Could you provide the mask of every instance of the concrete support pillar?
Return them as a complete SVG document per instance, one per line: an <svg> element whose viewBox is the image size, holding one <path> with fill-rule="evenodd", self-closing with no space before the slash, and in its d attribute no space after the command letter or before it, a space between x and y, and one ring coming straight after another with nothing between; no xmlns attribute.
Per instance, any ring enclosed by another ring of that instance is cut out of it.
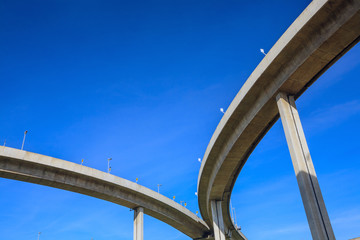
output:
<svg viewBox="0 0 360 240"><path fill-rule="evenodd" d="M144 215L144 209L141 207L137 207L139 208L134 209L134 240L143 240L143 233Z"/></svg>
<svg viewBox="0 0 360 240"><path fill-rule="evenodd" d="M212 200L211 203L211 207L213 223L214 235L215 240L225 240L225 231L222 213L221 201Z"/></svg>
<svg viewBox="0 0 360 240"><path fill-rule="evenodd" d="M325 205L310 154L307 144L293 96L290 96L284 93L279 93L277 96L277 103L287 142L294 168L303 203L306 213L313 240L335 240L335 238L327 211Z"/></svg>

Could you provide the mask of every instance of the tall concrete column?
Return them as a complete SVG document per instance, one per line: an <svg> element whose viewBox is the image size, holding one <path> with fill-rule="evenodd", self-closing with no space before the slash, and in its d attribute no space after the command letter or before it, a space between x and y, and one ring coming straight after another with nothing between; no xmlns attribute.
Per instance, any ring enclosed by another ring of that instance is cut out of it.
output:
<svg viewBox="0 0 360 240"><path fill-rule="evenodd" d="M279 93L277 96L277 103L287 142L294 168L303 203L307 217L313 239L318 240L335 240L335 238L327 211L325 205L310 154L305 137L293 96L290 96L284 93Z"/></svg>
<svg viewBox="0 0 360 240"><path fill-rule="evenodd" d="M144 215L144 209L141 207L137 207L139 208L134 209L134 240L143 240L143 233Z"/></svg>
<svg viewBox="0 0 360 240"><path fill-rule="evenodd" d="M225 240L225 231L222 213L221 201L212 200L211 203L211 207L213 223L214 235L215 240Z"/></svg>

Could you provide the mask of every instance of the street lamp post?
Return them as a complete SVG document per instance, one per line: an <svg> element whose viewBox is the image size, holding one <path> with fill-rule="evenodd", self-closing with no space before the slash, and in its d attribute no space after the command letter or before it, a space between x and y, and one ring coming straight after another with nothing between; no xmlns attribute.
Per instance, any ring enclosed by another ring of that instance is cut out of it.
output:
<svg viewBox="0 0 360 240"><path fill-rule="evenodd" d="M108 158L108 168L107 169L109 174L111 169L110 166L110 160L112 160L112 158Z"/></svg>
<svg viewBox="0 0 360 240"><path fill-rule="evenodd" d="M24 135L22 145L21 150L23 150L25 140L26 136L26 135L28 131L26 130L24 133Z"/></svg>
<svg viewBox="0 0 360 240"><path fill-rule="evenodd" d="M260 52L266 56L268 54L265 53L264 49L260 49Z"/></svg>

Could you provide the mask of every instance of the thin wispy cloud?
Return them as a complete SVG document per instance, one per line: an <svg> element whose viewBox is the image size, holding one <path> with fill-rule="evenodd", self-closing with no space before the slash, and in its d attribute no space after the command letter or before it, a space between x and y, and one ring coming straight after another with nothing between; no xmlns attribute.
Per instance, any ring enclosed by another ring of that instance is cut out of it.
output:
<svg viewBox="0 0 360 240"><path fill-rule="evenodd" d="M277 228L267 229L262 230L264 231L260 231L259 237L264 238L272 237L277 236L293 234L298 234L305 233L309 231L309 227L307 224L303 223L295 223L297 224L284 225Z"/></svg>
<svg viewBox="0 0 360 240"><path fill-rule="evenodd" d="M355 100L343 103L342 103L326 108L321 109L314 111L307 116L302 118L300 111L300 116L305 133L306 136L315 135L328 129L338 126L352 117L360 113L360 100ZM265 152L286 144L285 137L280 121L279 120L259 144L259 152Z"/></svg>
<svg viewBox="0 0 360 240"><path fill-rule="evenodd" d="M234 194L233 196L240 197L239 195L244 195L252 197L254 197L265 194L280 190L285 188L289 185L289 181L295 176L285 176L281 178L274 181L264 183L260 183L256 186L252 186L249 188Z"/></svg>
<svg viewBox="0 0 360 240"><path fill-rule="evenodd" d="M307 131L308 132L313 135L317 133L328 129L336 126L344 122L351 117L355 115L360 113L360 100L354 100L349 102L337 104L328 108L318 110L309 115L308 117L303 120L303 124Z"/></svg>
<svg viewBox="0 0 360 240"><path fill-rule="evenodd" d="M359 226L360 222L360 212L358 211L357 213L353 211L348 211L346 214L344 213L340 216L336 218L331 222L334 224L340 225L344 225L348 226L350 224L355 224Z"/></svg>

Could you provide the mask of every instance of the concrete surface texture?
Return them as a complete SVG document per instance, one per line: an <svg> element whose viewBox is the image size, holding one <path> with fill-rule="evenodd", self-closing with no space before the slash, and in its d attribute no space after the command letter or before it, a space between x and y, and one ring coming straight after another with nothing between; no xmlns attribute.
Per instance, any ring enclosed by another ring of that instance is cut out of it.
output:
<svg viewBox="0 0 360 240"><path fill-rule="evenodd" d="M143 214L144 213L160 220L172 226L193 239L200 239L209 235L209 229L206 223L189 210L172 200L158 193L138 184L116 176L91 168L67 161L16 149L2 146L0 149L0 177L23 181L53 187L83 194L101 199L121 205L135 210L140 213L135 220L138 240L142 236Z"/></svg>
<svg viewBox="0 0 360 240"><path fill-rule="evenodd" d="M198 198L200 211L204 221L181 205L156 192L135 183L98 170L70 162L42 155L6 147L0 147L0 177L34 183L67 190L106 200L135 210L134 221L134 239L142 239L143 212L168 224L194 239L210 239L215 235L216 240L231 239L247 239L242 233L236 229L231 219L229 209L231 193L237 177L252 151L267 132L279 118L276 96L281 92L285 92L297 98L333 64L360 40L360 0L340 0L334 1L316 0L311 3L280 38L260 63L250 76L234 99L218 125L207 147L201 166L198 179ZM319 204L318 208L322 212L324 207ZM316 178L315 171L312 179Z"/></svg>
<svg viewBox="0 0 360 240"><path fill-rule="evenodd" d="M213 219L213 223L214 235L215 240L225 240L226 236L225 231L224 224L222 216L221 203L221 201L216 201L214 199L211 203L211 207Z"/></svg>
<svg viewBox="0 0 360 240"><path fill-rule="evenodd" d="M134 230L133 239L136 240L143 240L144 236L144 215L144 209L141 207L137 207L139 208L134 209Z"/></svg>
<svg viewBox="0 0 360 240"><path fill-rule="evenodd" d="M334 234L319 185L310 153L300 119L293 96L289 96L284 93L279 93L277 97L277 102L281 118L290 153L302 198L313 239L328 239L335 240Z"/></svg>
<svg viewBox="0 0 360 240"><path fill-rule="evenodd" d="M198 179L198 201L201 214L206 223L212 228L212 221L211 200L222 201L222 211L226 233L232 233L232 239L244 239L240 232L236 230L231 220L229 207L231 193L239 173L253 150L266 133L279 118L279 113L276 101L276 97L279 92L284 92L293 95L297 98L333 64L360 40L360 1L341 0L335 1L318 0L312 1L309 5L280 38L252 73L234 99L218 125L209 143L204 155Z"/></svg>

